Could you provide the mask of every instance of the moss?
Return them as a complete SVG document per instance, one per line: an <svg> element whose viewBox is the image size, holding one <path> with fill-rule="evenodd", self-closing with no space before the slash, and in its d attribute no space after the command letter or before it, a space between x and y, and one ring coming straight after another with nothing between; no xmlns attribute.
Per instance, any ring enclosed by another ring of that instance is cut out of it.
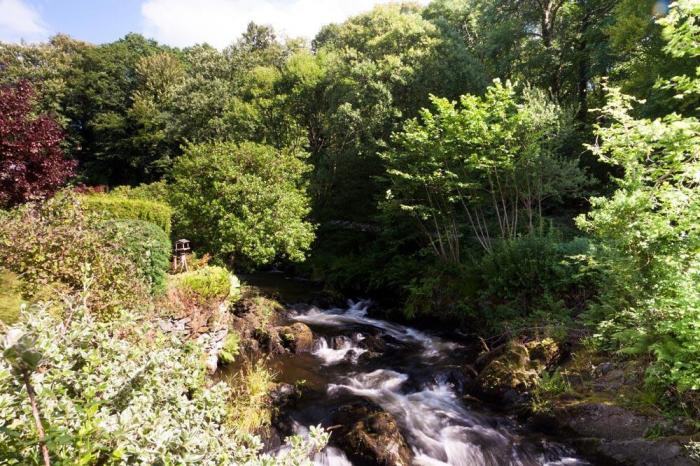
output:
<svg viewBox="0 0 700 466"><path fill-rule="evenodd" d="M10 325L16 322L19 318L20 307L23 303L22 297L20 291L20 278L15 274L8 271L0 270L0 320L6 324Z"/></svg>
<svg viewBox="0 0 700 466"><path fill-rule="evenodd" d="M560 352L559 344L551 338L545 338L541 340L534 340L526 344L529 354L531 360L539 362L546 366L549 366L554 363L559 356Z"/></svg>
<svg viewBox="0 0 700 466"><path fill-rule="evenodd" d="M488 390L501 390L510 388L514 389L519 388L527 389L533 387L537 384L539 377L540 366L531 361L529 352L526 346L520 343L510 341L499 355L491 360L482 371L479 376L479 382L483 389Z"/></svg>

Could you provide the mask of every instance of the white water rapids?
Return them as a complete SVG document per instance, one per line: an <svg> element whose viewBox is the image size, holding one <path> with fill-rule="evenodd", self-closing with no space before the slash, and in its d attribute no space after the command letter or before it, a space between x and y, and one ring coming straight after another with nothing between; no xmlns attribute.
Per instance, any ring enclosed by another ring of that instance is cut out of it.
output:
<svg viewBox="0 0 700 466"><path fill-rule="evenodd" d="M351 396L371 401L394 417L414 454L413 464L419 466L482 466L586 465L586 462L575 458L567 448L541 438L535 440L524 435L512 421L483 413L478 413L466 406L448 377L440 377L436 371L452 357L459 345L414 329L367 316L368 300L351 303L347 309L320 310L312 307L293 316L293 320L305 323L318 332L327 333L317 339L313 353L328 380L324 391L331 405L334 398ZM315 465L344 466L353 464L340 449L330 446L314 458ZM369 335L387 340L385 354L378 354L364 346ZM303 434L303 430L295 421L296 430Z"/></svg>

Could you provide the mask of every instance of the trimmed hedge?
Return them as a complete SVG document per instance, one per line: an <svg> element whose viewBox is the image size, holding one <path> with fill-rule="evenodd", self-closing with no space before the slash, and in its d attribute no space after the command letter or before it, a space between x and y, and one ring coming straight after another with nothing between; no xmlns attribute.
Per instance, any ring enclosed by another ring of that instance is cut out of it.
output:
<svg viewBox="0 0 700 466"><path fill-rule="evenodd" d="M0 263L2 267L19 275L22 295L32 301L50 289L52 294L46 297L54 298L57 293L83 293L89 277L90 291L87 295L89 309L102 319L109 319L117 309L134 309L146 304L150 288L137 264L125 253L125 249L111 229L105 227L105 222L95 215L88 215L74 194L63 192L44 202L25 204L5 214L0 211Z"/></svg>
<svg viewBox="0 0 700 466"><path fill-rule="evenodd" d="M169 190L167 183L164 181L159 181L148 184L141 184L134 187L126 185L116 187L110 191L110 195L132 199L154 201L169 204Z"/></svg>
<svg viewBox="0 0 700 466"><path fill-rule="evenodd" d="M124 220L140 220L150 222L159 226L169 236L171 232L171 226L172 208L168 205L161 202L137 199L130 199L122 196L98 194L82 196L80 199L83 206L87 211L101 214L105 214L110 218Z"/></svg>
<svg viewBox="0 0 700 466"><path fill-rule="evenodd" d="M171 246L170 239L160 227L153 223L141 220L119 220L107 222L107 229L111 231L114 240L119 246L127 257L135 264L142 278L150 285L152 294L157 295L161 294L166 290L167 276L171 252Z"/></svg>

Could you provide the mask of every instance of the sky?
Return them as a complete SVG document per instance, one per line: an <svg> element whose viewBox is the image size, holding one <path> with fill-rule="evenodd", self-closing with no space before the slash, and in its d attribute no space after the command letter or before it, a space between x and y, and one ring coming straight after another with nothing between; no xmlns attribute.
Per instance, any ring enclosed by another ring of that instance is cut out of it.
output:
<svg viewBox="0 0 700 466"><path fill-rule="evenodd" d="M388 3L392 0L0 0L0 41L11 42L40 42L59 32L68 34L74 38L94 43L112 42L130 32L137 32L166 44L182 47L205 42L221 49L238 38L250 21L274 26L280 36L313 38L322 25L334 22L341 22L350 16L369 10L376 4Z"/></svg>

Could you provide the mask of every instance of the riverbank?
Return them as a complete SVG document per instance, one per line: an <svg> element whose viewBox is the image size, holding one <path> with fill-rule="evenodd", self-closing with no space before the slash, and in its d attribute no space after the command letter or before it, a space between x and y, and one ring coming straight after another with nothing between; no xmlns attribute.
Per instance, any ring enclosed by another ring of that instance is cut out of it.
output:
<svg viewBox="0 0 700 466"><path fill-rule="evenodd" d="M323 302L327 297L317 285L276 275L249 277L246 284L262 296L274 296L287 304L279 309L274 326L278 332L292 324L304 328L301 348L293 348L280 337L281 347L270 352L269 368L277 375L278 383L271 397L276 403L271 420L279 439L269 442L272 449L283 435L303 432L304 426L320 423L331 430L331 448L316 459L319 464L423 464L427 438L463 428L477 419L501 438L518 437L517 446L526 445L522 464L697 465L691 443L698 440L694 424L682 418L669 419L641 404L632 382L641 383L643 374L622 368L583 348L561 349L553 340L509 342L486 352L482 342L464 337L456 343L398 324L367 316L367 303L321 309L310 305L291 305L304 298L305 288L312 288L305 296ZM503 464L492 444L469 435L435 439L432 445L453 442L452 447L472 457L448 457L455 452L435 450L428 457L446 464ZM442 426L434 420L428 432L416 431L416 418L422 423L435 409L445 409L446 399L455 424ZM495 448L507 451L515 448L506 441ZM550 458L553 450L559 457L558 461L579 461L559 464ZM533 445L557 446L538 451ZM436 341L445 346L441 351L432 346ZM256 288L254 283L264 283L266 287ZM425 351L434 353L424 361ZM274 282L282 282L284 286L277 288ZM311 345L307 328L312 331Z"/></svg>

